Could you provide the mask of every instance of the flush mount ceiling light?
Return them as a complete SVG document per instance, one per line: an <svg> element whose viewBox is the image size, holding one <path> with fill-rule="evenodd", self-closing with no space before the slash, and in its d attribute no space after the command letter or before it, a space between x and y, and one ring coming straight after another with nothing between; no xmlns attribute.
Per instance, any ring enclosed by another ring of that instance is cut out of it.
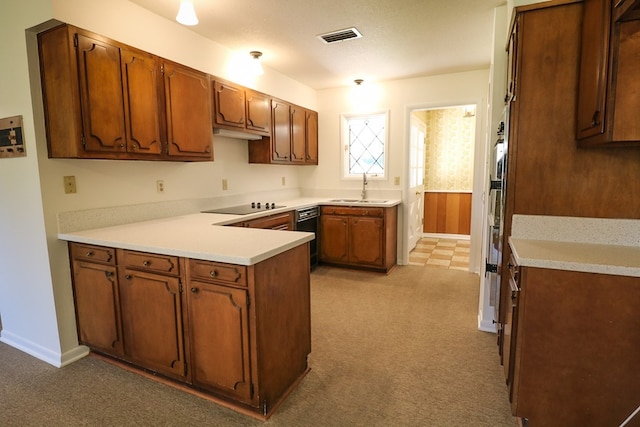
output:
<svg viewBox="0 0 640 427"><path fill-rule="evenodd" d="M354 82L356 85L360 86L363 82L365 80L361 79L355 79Z"/></svg>
<svg viewBox="0 0 640 427"><path fill-rule="evenodd" d="M250 63L250 68L251 74L256 75L263 75L264 71L262 66L261 61L262 52L258 51L251 51L250 54L252 58L252 59Z"/></svg>
<svg viewBox="0 0 640 427"><path fill-rule="evenodd" d="M195 13L194 7L192 1L188 0L181 0L180 7L178 13L176 17L177 22L181 23L181 24L190 26L197 25L199 21Z"/></svg>

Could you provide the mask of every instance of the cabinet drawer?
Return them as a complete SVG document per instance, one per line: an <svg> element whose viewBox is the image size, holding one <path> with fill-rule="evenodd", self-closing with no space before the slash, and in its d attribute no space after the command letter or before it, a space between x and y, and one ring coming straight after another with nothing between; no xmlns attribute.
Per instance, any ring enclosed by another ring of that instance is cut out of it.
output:
<svg viewBox="0 0 640 427"><path fill-rule="evenodd" d="M126 250L122 250L119 254L120 260L120 264L128 268L151 272L174 275L179 275L179 258L174 256L155 254Z"/></svg>
<svg viewBox="0 0 640 427"><path fill-rule="evenodd" d="M246 267L243 266L197 260L190 260L189 265L190 279L204 280L206 281L239 286L247 286Z"/></svg>
<svg viewBox="0 0 640 427"><path fill-rule="evenodd" d="M70 243L71 253L73 259L112 265L115 265L115 249L111 248L89 245L74 243Z"/></svg>
<svg viewBox="0 0 640 427"><path fill-rule="evenodd" d="M337 206L322 206L321 209L321 214L336 215L364 216L377 217L384 217L384 208L378 207L359 207Z"/></svg>

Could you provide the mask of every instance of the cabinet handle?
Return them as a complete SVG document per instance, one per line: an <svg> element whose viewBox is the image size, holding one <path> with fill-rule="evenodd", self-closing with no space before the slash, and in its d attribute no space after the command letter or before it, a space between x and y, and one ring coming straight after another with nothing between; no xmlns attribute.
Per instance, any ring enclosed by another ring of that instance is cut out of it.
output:
<svg viewBox="0 0 640 427"><path fill-rule="evenodd" d="M143 261L143 266L145 267L149 267L151 264L152 263L148 260L144 260L146 261Z"/></svg>
<svg viewBox="0 0 640 427"><path fill-rule="evenodd" d="M511 298L514 302L515 301L517 296L516 291L512 291Z"/></svg>
<svg viewBox="0 0 640 427"><path fill-rule="evenodd" d="M193 293L197 293L198 291L199 290L195 287L193 287L189 290Z"/></svg>
<svg viewBox="0 0 640 427"><path fill-rule="evenodd" d="M218 276L218 272L214 270L211 270L210 273L210 277L214 278Z"/></svg>
<svg viewBox="0 0 640 427"><path fill-rule="evenodd" d="M92 251L88 251L86 254L87 257L92 257L94 256L94 252Z"/></svg>
<svg viewBox="0 0 640 427"><path fill-rule="evenodd" d="M598 110L596 110L593 115L592 118L591 126L593 127L601 125L600 124L600 119L599 121L600 111Z"/></svg>

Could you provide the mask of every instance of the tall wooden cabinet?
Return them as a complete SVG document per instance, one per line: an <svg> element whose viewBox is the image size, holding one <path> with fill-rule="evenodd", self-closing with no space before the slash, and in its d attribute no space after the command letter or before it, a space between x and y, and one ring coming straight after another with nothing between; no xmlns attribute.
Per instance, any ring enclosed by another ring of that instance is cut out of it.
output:
<svg viewBox="0 0 640 427"><path fill-rule="evenodd" d="M615 147L605 150L590 150L579 147L576 141L576 126L578 122L583 36L583 12L588 4L581 1L560 0L517 7L514 14L508 46L513 81L507 89L509 119L508 160L505 196L504 233L502 266L509 265L511 250L507 240L511 235L513 214L601 218L640 218L640 150ZM536 424L535 417L554 404L553 392L545 384L540 384L535 393L522 385L523 376L544 375L545 367L524 363L522 350L524 345L532 354L542 352L525 337L534 330L541 335L540 346L563 335L556 335L562 322L547 313L539 306L541 316L535 325L529 321L530 300L523 291L514 301L508 274L501 274L498 324L500 352L507 382L512 390L513 415L530 419L531 425ZM582 410L581 391L578 385L573 394L576 400L563 400L562 412L574 415ZM577 287L574 293L566 293L558 302L568 304L581 295ZM615 339L610 334L592 337L600 346ZM614 294L603 295L597 304L615 304ZM551 355L559 362L567 359L551 351ZM635 78L637 72L627 73L624 79ZM582 279L588 284L593 277L586 274ZM573 358L567 364L568 370L577 361ZM585 332L575 328L574 333L578 335ZM539 285L531 283L530 290ZM562 274L557 280L566 280Z"/></svg>
<svg viewBox="0 0 640 427"><path fill-rule="evenodd" d="M49 158L64 158L136 159L151 160L212 160L210 83L208 75L171 62L99 35L68 25L63 25L38 34L42 86Z"/></svg>

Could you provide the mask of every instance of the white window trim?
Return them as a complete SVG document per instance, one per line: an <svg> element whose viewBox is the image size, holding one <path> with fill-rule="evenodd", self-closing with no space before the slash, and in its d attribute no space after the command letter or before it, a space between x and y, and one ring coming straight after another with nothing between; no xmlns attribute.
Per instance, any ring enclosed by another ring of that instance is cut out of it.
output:
<svg viewBox="0 0 640 427"><path fill-rule="evenodd" d="M385 119L384 161L383 174L367 174L367 179L384 181L382 180L388 180L389 156L389 110L379 110L363 113L344 113L340 115L340 130L341 168L341 178L344 180L362 180L362 174L348 174L349 156L349 130L347 123L350 118L359 118L377 115L384 115Z"/></svg>

